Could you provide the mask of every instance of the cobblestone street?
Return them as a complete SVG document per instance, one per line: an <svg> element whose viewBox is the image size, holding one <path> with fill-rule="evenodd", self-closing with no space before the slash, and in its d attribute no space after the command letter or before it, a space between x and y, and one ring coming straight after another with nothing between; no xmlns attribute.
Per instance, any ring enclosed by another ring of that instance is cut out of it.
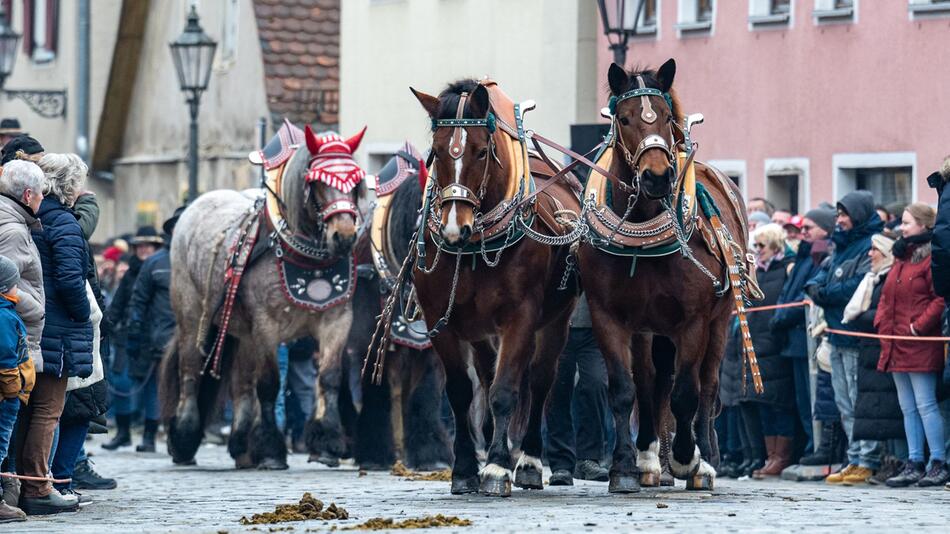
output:
<svg viewBox="0 0 950 534"><path fill-rule="evenodd" d="M305 455L292 455L288 472L235 471L224 446L206 445L199 451L197 467L175 467L164 453L139 455L128 447L115 454L100 450L100 439L86 443L101 474L119 479L119 489L87 493L97 500L74 514L32 518L27 522L2 526L0 530L21 533L50 532L77 534L168 532L233 532L291 530L298 532L324 532L378 517L401 519L441 513L471 520L473 526L441 528L437 532L597 532L601 531L728 532L818 531L855 532L907 530L945 532L950 521L950 491L830 487L820 483L769 482L722 480L714 493L686 493L680 480L675 490L647 491L631 496L608 496L605 484L582 482L573 487L548 488L538 492L516 491L511 499L491 499L478 496L458 497L449 495L447 482L411 482L383 472L360 476L354 466L331 469L307 463ZM242 527L240 517L272 510L276 504L296 502L307 491L328 504L334 502L350 511L349 521L310 521Z"/></svg>

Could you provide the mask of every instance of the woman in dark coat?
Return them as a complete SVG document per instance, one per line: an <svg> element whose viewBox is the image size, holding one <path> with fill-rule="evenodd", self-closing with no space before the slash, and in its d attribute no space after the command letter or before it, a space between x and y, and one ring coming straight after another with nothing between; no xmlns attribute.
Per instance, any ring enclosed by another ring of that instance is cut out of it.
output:
<svg viewBox="0 0 950 534"><path fill-rule="evenodd" d="M751 370L747 370L745 379L747 385L742 400L744 417L754 431L753 418L757 416L765 444L767 460L764 466L751 474L757 478L780 475L782 470L791 463L792 446L797 418L791 360L781 355L783 340L768 327L773 311L751 312L748 317L749 328L756 353L764 387L763 394L756 394L752 386ZM753 236L757 265L756 279L766 298L756 305L765 306L775 304L781 294L793 258L785 256L786 249L782 228L776 224L769 224L756 229Z"/></svg>
<svg viewBox="0 0 950 534"><path fill-rule="evenodd" d="M859 341L859 354L857 384L857 398L855 402L855 418L853 430L854 439L879 441L904 440L903 420L894 383L890 376L877 370L881 349L880 342L876 339L862 337ZM865 277L845 309L843 322L853 327L857 332L875 333L874 321L884 285L894 261L892 250L894 241L882 234L877 234L872 237L872 246L868 254L871 259L871 270ZM904 465L891 457L868 483L883 484L886 479L897 474Z"/></svg>
<svg viewBox="0 0 950 534"><path fill-rule="evenodd" d="M92 374L93 358L93 326L90 320L91 309L86 290L88 262L86 243L80 226L70 207L76 200L86 176L87 167L78 156L71 154L47 154L40 162L51 190L36 213L42 224L42 231L32 233L41 260L45 293L45 324L41 338L42 367L38 366L37 371L49 385L49 395L55 395L59 408L56 414L27 412L23 418L24 429L17 464L19 474L45 478L53 433L64 405L68 377L86 378ZM41 514L75 510L78 506L77 496L64 496L44 482L24 480L20 503L26 514ZM79 425L74 428L60 427L60 446L64 446L64 440L78 448L82 446L89 425ZM42 382L38 375L37 384Z"/></svg>
<svg viewBox="0 0 950 534"><path fill-rule="evenodd" d="M945 484L950 476L945 460L944 423L936 399L937 382L944 368L943 343L902 340L882 340L878 370L892 374L903 414L909 453L904 472L886 481L889 486L905 486L915 483L925 487ZM894 245L895 264L884 286L875 321L878 333L885 335L910 336L940 336L940 320L945 304L943 298L936 295L931 274L931 239L935 216L933 208L923 203L913 203L903 213L901 228L902 236ZM924 441L931 447L931 468L925 474Z"/></svg>

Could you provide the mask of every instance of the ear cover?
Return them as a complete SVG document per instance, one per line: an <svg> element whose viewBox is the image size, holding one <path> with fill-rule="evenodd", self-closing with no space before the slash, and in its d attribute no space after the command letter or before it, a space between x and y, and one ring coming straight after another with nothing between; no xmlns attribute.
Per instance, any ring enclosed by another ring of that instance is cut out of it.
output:
<svg viewBox="0 0 950 534"><path fill-rule="evenodd" d="M362 130L353 136L347 139L345 142L350 149L351 154L355 153L359 146L362 140L367 129L366 125Z"/></svg>
<svg viewBox="0 0 950 534"><path fill-rule="evenodd" d="M320 141L315 135L310 126L311 125L306 125L304 130L305 138L308 150L313 155L317 154L322 143Z"/></svg>

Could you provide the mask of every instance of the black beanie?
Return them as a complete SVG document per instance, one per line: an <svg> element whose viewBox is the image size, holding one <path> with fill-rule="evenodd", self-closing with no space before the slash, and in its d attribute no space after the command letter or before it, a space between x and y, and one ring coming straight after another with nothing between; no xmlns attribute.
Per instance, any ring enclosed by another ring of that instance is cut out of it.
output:
<svg viewBox="0 0 950 534"><path fill-rule="evenodd" d="M21 135L12 139L5 145L0 153L0 166L4 165L16 158L16 154L21 151L28 155L32 155L44 152L45 150L41 144L34 138L28 135Z"/></svg>

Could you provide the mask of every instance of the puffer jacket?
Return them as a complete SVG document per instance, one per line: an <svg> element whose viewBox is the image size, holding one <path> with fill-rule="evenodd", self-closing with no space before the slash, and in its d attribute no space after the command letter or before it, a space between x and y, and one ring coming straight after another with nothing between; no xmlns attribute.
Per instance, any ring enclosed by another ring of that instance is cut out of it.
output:
<svg viewBox="0 0 950 534"><path fill-rule="evenodd" d="M933 281L931 277L931 243L910 246L905 257L896 259L884 285L881 300L874 321L877 332L882 335L919 336L940 336L941 316L945 307L944 299L935 294ZM944 365L944 348L942 343L893 340L881 340L881 351L878 369L883 372L942 372Z"/></svg>
<svg viewBox="0 0 950 534"><path fill-rule="evenodd" d="M858 349L857 398L854 408L854 417L853 438L871 440L904 439L903 417L892 376L876 370L881 350L880 344L876 339L860 338ZM890 273L883 275L873 289L869 308L847 323L857 331L871 333L875 332L873 323L880 301L884 285Z"/></svg>
<svg viewBox="0 0 950 534"><path fill-rule="evenodd" d="M844 196L838 204L848 213L852 221L853 227L850 231L836 230L832 236L835 249L828 262L823 263L822 267L814 278L806 283L805 290L814 303L822 307L829 328L841 330L854 330L851 326L842 323L844 309L866 273L870 270L870 259L867 254L871 247L871 236L883 230L883 223L874 209L873 196L869 191L858 190ZM855 337L836 334L830 334L829 339L833 345L841 347L858 347L858 341Z"/></svg>
<svg viewBox="0 0 950 534"><path fill-rule="evenodd" d="M37 342L41 339L45 321L45 292L42 265L31 231L42 231L42 225L31 209L12 197L0 194L0 255L5 256L16 264L20 272L20 281L18 285L18 300L16 310L26 325L28 336Z"/></svg>
<svg viewBox="0 0 950 534"><path fill-rule="evenodd" d="M945 181L938 190L939 196L937 214L933 231L931 261L932 277L935 293L950 302L950 188Z"/></svg>
<svg viewBox="0 0 950 534"><path fill-rule="evenodd" d="M0 400L7 398L19 398L24 404L28 402L29 396L35 383L35 372L33 363L27 350L26 327L15 310L15 297L0 296Z"/></svg>
<svg viewBox="0 0 950 534"><path fill-rule="evenodd" d="M808 356L808 347L806 329L806 319L808 307L801 307L783 308L775 310L769 324L771 329L777 334L785 338L780 354L787 357L804 358ZM804 241L800 243L794 261L794 265L786 280L776 304L798 303L805 299L804 285L816 275L820 269L823 257L812 258L812 244Z"/></svg>
<svg viewBox="0 0 950 534"><path fill-rule="evenodd" d="M752 384L751 368L746 367L746 381L748 385L740 400L764 403L791 408L795 406L794 381L791 360L781 355L781 349L784 343L780 333L773 331L769 325L773 311L749 312L748 323L764 387L763 394L756 394ZM767 306L775 304L782 291L792 259L787 257L780 260L772 261L765 270L758 268L756 274L757 281L765 297L762 301L756 302L756 306Z"/></svg>
<svg viewBox="0 0 950 534"><path fill-rule="evenodd" d="M93 328L90 319L90 307L86 291L86 276L87 262L86 243L74 214L56 198L51 196L44 199L37 214L43 225L43 231L34 233L33 237L41 259L46 297L46 320L41 342L42 360L37 366L37 371L60 377L67 376L89 377L92 373Z"/></svg>

